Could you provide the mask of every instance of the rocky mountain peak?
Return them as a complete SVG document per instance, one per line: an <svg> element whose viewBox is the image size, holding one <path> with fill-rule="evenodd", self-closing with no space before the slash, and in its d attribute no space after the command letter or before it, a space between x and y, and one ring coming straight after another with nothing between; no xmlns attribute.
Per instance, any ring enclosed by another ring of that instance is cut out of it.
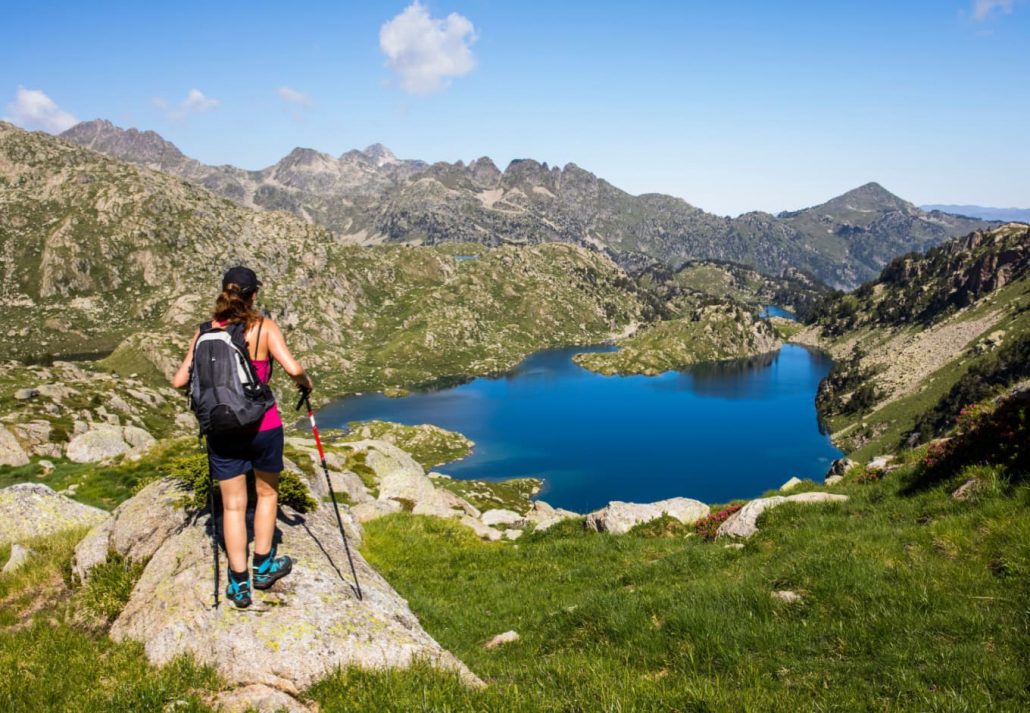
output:
<svg viewBox="0 0 1030 713"><path fill-rule="evenodd" d="M61 134L62 138L77 144L106 154L140 163L161 167L188 159L173 143L168 141L154 131L148 130L141 131L135 128L123 129L103 118L77 124Z"/></svg>
<svg viewBox="0 0 1030 713"><path fill-rule="evenodd" d="M398 163L399 161L394 153L388 148L380 143L375 143L363 149L362 153L374 162L375 166L382 166L388 164Z"/></svg>
<svg viewBox="0 0 1030 713"><path fill-rule="evenodd" d="M911 204L892 193L876 182L868 182L829 201L823 205L838 204L843 204L854 210L902 210L913 206Z"/></svg>
<svg viewBox="0 0 1030 713"><path fill-rule="evenodd" d="M322 153L313 149L301 147L296 147L286 156L278 162L277 166L292 167L303 165L308 165L330 161L336 161L328 154Z"/></svg>

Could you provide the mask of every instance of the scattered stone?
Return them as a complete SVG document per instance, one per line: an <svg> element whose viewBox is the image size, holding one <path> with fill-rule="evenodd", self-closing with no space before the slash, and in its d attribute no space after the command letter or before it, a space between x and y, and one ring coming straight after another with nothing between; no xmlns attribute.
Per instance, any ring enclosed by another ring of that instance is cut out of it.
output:
<svg viewBox="0 0 1030 713"><path fill-rule="evenodd" d="M35 388L23 388L15 391L14 395L14 399L23 401L32 399L38 396L40 392Z"/></svg>
<svg viewBox="0 0 1030 713"><path fill-rule="evenodd" d="M972 478L967 480L954 491L951 495L952 499L958 501L967 501L973 498L980 486L980 481L975 478Z"/></svg>
<svg viewBox="0 0 1030 713"><path fill-rule="evenodd" d="M79 503L55 492L51 487L37 483L20 483L0 490L0 543L14 542L55 533L76 527L94 525L108 517L108 513L100 509Z"/></svg>
<svg viewBox="0 0 1030 713"><path fill-rule="evenodd" d="M825 478L824 484L828 486L832 486L837 484L843 481L844 476L840 475L832 475Z"/></svg>
<svg viewBox="0 0 1030 713"><path fill-rule="evenodd" d="M30 460L28 455L13 434L4 426L0 425L0 465L18 467L28 464Z"/></svg>
<svg viewBox="0 0 1030 713"><path fill-rule="evenodd" d="M802 602L802 596L796 592L788 590L772 591L770 595L774 598L789 604L798 603Z"/></svg>
<svg viewBox="0 0 1030 713"><path fill-rule="evenodd" d="M41 476L45 476L50 474L55 468L53 462L43 459L37 462L37 466L41 469Z"/></svg>
<svg viewBox="0 0 1030 713"><path fill-rule="evenodd" d="M73 395L77 395L79 391L61 384L43 384L37 387L38 393L60 404L66 398Z"/></svg>
<svg viewBox="0 0 1030 713"><path fill-rule="evenodd" d="M129 451L132 447L124 440L122 429L118 427L108 426L98 426L81 434L72 437L67 447L67 457L74 462L81 463L88 463L102 461Z"/></svg>
<svg viewBox="0 0 1030 713"><path fill-rule="evenodd" d="M155 443L156 439L147 431L141 428L133 426L125 426L122 430L124 440L132 447L138 449L144 449Z"/></svg>
<svg viewBox="0 0 1030 713"><path fill-rule="evenodd" d="M833 460L827 473L827 478L831 476L843 476L852 468L857 465L855 461L845 457Z"/></svg>
<svg viewBox="0 0 1030 713"><path fill-rule="evenodd" d="M567 519L571 519L581 517L578 513L559 508L554 508L546 502L537 500L533 503L530 509L526 514L526 518L529 523L533 524L536 531L545 531L558 523Z"/></svg>
<svg viewBox="0 0 1030 713"><path fill-rule="evenodd" d="M892 455L881 455L873 458L868 464L868 468L874 470L880 470L885 471L890 469L892 462L896 457Z"/></svg>
<svg viewBox="0 0 1030 713"><path fill-rule="evenodd" d="M781 491L788 491L795 488L803 483L803 481L796 477L792 477L782 485L779 489Z"/></svg>
<svg viewBox="0 0 1030 713"><path fill-rule="evenodd" d="M723 546L726 549L742 550L744 548L744 544L740 543L730 543Z"/></svg>
<svg viewBox="0 0 1030 713"><path fill-rule="evenodd" d="M503 533L504 538L510 540L516 540L523 535L523 530L517 529L506 529Z"/></svg>
<svg viewBox="0 0 1030 713"><path fill-rule="evenodd" d="M503 536L501 532L484 524L478 519L466 515L460 518L460 522L474 531L480 538L492 541L500 540Z"/></svg>
<svg viewBox="0 0 1030 713"><path fill-rule="evenodd" d="M112 408L126 414L131 414L135 410L122 398L116 394L111 394L107 401L107 405Z"/></svg>
<svg viewBox="0 0 1030 713"><path fill-rule="evenodd" d="M253 684L218 694L212 702L212 708L222 713L249 713L254 710L260 713L310 713L313 709L302 704L296 699L280 690L261 684Z"/></svg>
<svg viewBox="0 0 1030 713"><path fill-rule="evenodd" d="M25 564L34 553L34 551L15 542L11 547L9 558L0 572L0 574L10 574Z"/></svg>
<svg viewBox="0 0 1030 713"><path fill-rule="evenodd" d="M803 503L840 502L848 500L848 496L822 492L810 492L789 496L775 496L753 500L729 517L717 530L717 537L728 536L740 538L749 538L758 531L757 520L766 510L788 502Z"/></svg>
<svg viewBox="0 0 1030 713"><path fill-rule="evenodd" d="M365 523L393 513L400 512L402 508L401 504L394 500L374 500L368 502L362 503L350 508L350 512L359 523Z"/></svg>
<svg viewBox="0 0 1030 713"><path fill-rule="evenodd" d="M491 650L499 647L505 644L513 643L519 640L520 638L519 634L514 630L510 630L497 635L484 644L484 648Z"/></svg>
<svg viewBox="0 0 1030 713"><path fill-rule="evenodd" d="M585 526L599 532L607 532L613 534L624 534L635 526L659 518L665 513L685 524L691 524L697 520L710 514L710 507L701 502L685 498L674 498L647 504L628 503L619 501L612 501L606 507L586 515Z"/></svg>
<svg viewBox="0 0 1030 713"><path fill-rule="evenodd" d="M480 519L486 526L508 526L512 528L523 527L527 524L527 520L522 516L515 512L505 509L492 509L483 512Z"/></svg>

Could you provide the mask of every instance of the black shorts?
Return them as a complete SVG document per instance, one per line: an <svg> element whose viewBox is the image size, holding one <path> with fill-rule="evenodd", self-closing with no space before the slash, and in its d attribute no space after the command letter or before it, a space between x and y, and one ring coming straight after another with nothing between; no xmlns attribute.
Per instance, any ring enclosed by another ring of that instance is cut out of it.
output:
<svg viewBox="0 0 1030 713"><path fill-rule="evenodd" d="M284 469L283 460L284 435L282 426L274 429L249 433L212 435L207 438L209 465L212 476L219 481L229 479L246 473L252 469L261 471L279 473Z"/></svg>

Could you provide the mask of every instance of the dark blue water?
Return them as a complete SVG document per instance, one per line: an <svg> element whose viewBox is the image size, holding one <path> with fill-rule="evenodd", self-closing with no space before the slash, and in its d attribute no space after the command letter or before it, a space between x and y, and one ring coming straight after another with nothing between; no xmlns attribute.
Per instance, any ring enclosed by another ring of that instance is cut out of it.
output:
<svg viewBox="0 0 1030 713"><path fill-rule="evenodd" d="M392 399L376 393L343 399L319 412L320 422L340 427L353 420L382 419L410 424L429 423L466 434L477 444L471 457L436 469L459 478L500 479L532 475L546 480L543 498L553 505L585 512L615 500L646 502L682 495L711 503L749 497L778 486L792 476L820 478L839 453L820 430L813 402L817 385L830 369L830 359L799 346L787 345L777 354L749 360L721 363L656 376L605 377L585 370L570 361L573 354L591 349L575 348L544 351L527 358L512 374L497 378L479 378L459 386Z"/></svg>
<svg viewBox="0 0 1030 713"><path fill-rule="evenodd" d="M772 305L764 307L759 313L759 316L764 318L767 317L779 317L792 320L796 320L797 319L795 315L789 311L777 306Z"/></svg>

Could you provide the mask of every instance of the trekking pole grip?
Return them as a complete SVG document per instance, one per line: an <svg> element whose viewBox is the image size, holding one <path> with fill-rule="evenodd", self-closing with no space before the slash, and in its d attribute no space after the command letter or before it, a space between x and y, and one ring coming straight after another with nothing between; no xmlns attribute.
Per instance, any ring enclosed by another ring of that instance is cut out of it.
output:
<svg viewBox="0 0 1030 713"><path fill-rule="evenodd" d="M310 411L311 409L309 398L310 390L303 387L299 387L300 391L300 396L296 406L294 410L299 410L306 402Z"/></svg>

